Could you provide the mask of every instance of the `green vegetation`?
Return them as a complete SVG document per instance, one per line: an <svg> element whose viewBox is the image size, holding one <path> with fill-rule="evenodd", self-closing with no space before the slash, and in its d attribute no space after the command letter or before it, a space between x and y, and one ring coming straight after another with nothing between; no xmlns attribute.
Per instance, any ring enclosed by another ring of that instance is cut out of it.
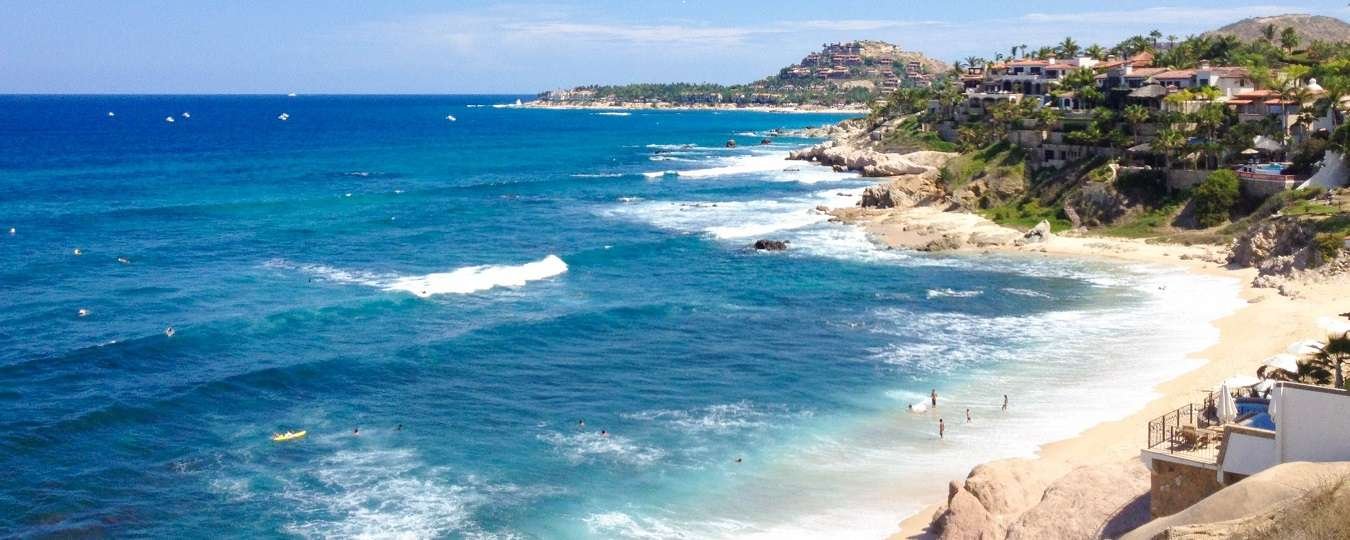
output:
<svg viewBox="0 0 1350 540"><path fill-rule="evenodd" d="M1053 232L1059 232L1070 229L1072 224L1061 209L1043 207L1037 200L1032 199L1023 202L993 207L981 212L983 216L999 224L1024 229L1029 229L1037 225L1042 220L1049 222Z"/></svg>
<svg viewBox="0 0 1350 540"><path fill-rule="evenodd" d="M1229 218L1240 197L1239 184L1236 174L1230 170L1219 170L1212 173L1193 190L1192 197L1197 223L1204 227L1211 227L1221 224Z"/></svg>
<svg viewBox="0 0 1350 540"><path fill-rule="evenodd" d="M956 192L974 180L989 177L996 177L1002 180L1022 182L1026 179L1027 166L1025 153L1020 147L1004 142L999 142L970 153L963 154L952 159L939 171L939 179L949 192Z"/></svg>
<svg viewBox="0 0 1350 540"><path fill-rule="evenodd" d="M948 152L957 152L957 144L942 140L936 132L920 130L917 121L911 118L903 121L882 140L878 151L904 153L917 150L928 150Z"/></svg>

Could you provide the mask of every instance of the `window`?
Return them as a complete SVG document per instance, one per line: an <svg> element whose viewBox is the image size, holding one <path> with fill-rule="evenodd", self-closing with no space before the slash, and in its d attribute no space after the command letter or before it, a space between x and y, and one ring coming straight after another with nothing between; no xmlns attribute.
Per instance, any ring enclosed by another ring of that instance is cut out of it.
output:
<svg viewBox="0 0 1350 540"><path fill-rule="evenodd" d="M1054 161L1055 151L1050 149L1044 150L1044 159L1048 161L1053 159Z"/></svg>

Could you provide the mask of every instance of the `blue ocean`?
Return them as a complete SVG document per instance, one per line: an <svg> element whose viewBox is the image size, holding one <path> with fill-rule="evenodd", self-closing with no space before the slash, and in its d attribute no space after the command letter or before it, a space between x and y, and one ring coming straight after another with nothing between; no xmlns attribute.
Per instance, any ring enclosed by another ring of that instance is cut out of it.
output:
<svg viewBox="0 0 1350 540"><path fill-rule="evenodd" d="M1037 446L1127 413L1151 397L1153 385L1196 364L1185 356L1218 338L1208 321L1235 307L1237 284L1164 268L1017 255L931 255L879 248L857 227L831 222L816 206L850 206L873 181L784 158L789 150L816 143L797 130L844 120L840 115L741 112L543 110L513 106L518 96L300 96L0 96L0 471L0 537L823 538L878 538L982 460L1034 454ZM786 252L758 252L747 247L759 238L789 241ZM919 415L906 409L936 389L940 406ZM300 429L304 438L274 443L273 434Z"/></svg>

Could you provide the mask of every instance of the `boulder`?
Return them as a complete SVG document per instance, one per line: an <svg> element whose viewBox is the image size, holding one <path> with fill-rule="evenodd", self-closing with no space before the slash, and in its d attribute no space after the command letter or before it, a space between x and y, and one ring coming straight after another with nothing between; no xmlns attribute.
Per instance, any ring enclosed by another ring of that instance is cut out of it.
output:
<svg viewBox="0 0 1350 540"><path fill-rule="evenodd" d="M755 242L752 247L756 250L771 251L782 251L788 248L787 242L779 240L761 239Z"/></svg>
<svg viewBox="0 0 1350 540"><path fill-rule="evenodd" d="M993 518L972 494L960 488L954 488L947 504L947 509L934 521L935 529L941 531L939 537L943 540L997 540L1000 536Z"/></svg>
<svg viewBox="0 0 1350 540"><path fill-rule="evenodd" d="M960 233L944 233L939 237L920 247L919 250L929 252L956 250L965 246L965 238Z"/></svg>
<svg viewBox="0 0 1350 540"><path fill-rule="evenodd" d="M1024 239L1029 243L1043 242L1049 239L1051 235L1051 227L1048 221L1042 219L1036 226L1024 234Z"/></svg>
<svg viewBox="0 0 1350 540"><path fill-rule="evenodd" d="M1150 473L1138 459L1131 459L1121 463L1079 467L1052 483L1034 507L1022 514L1008 530L1007 540L1032 540L1044 538L1115 538L1149 521L1149 505Z"/></svg>

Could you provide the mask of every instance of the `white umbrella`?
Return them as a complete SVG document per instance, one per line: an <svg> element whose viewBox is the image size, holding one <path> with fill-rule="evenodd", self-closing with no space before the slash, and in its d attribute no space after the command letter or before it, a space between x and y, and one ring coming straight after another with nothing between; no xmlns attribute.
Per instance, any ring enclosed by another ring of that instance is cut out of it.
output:
<svg viewBox="0 0 1350 540"><path fill-rule="evenodd" d="M1298 369L1297 358L1294 354L1281 353L1270 357L1265 360L1264 365L1276 369L1283 370L1292 374L1298 374Z"/></svg>
<svg viewBox="0 0 1350 540"><path fill-rule="evenodd" d="M1216 404L1218 418L1221 424L1231 423L1237 416L1237 408L1236 403L1230 392L1228 385L1226 384L1220 386L1218 401Z"/></svg>
<svg viewBox="0 0 1350 540"><path fill-rule="evenodd" d="M1325 330L1338 336L1350 331L1350 321L1347 321L1331 317L1321 317L1318 321L1319 326Z"/></svg>
<svg viewBox="0 0 1350 540"><path fill-rule="evenodd" d="M1221 389L1225 387L1230 388L1239 388L1252 386L1257 384L1262 381L1257 377L1249 375L1236 375L1227 379L1220 384Z"/></svg>
<svg viewBox="0 0 1350 540"><path fill-rule="evenodd" d="M1253 389L1259 392L1264 393L1270 390L1274 385L1276 381L1269 379L1267 379L1260 382L1253 386Z"/></svg>
<svg viewBox="0 0 1350 540"><path fill-rule="evenodd" d="M1308 339L1295 342L1291 344L1285 351L1296 356L1306 356L1316 354L1320 352L1324 342L1314 339Z"/></svg>

